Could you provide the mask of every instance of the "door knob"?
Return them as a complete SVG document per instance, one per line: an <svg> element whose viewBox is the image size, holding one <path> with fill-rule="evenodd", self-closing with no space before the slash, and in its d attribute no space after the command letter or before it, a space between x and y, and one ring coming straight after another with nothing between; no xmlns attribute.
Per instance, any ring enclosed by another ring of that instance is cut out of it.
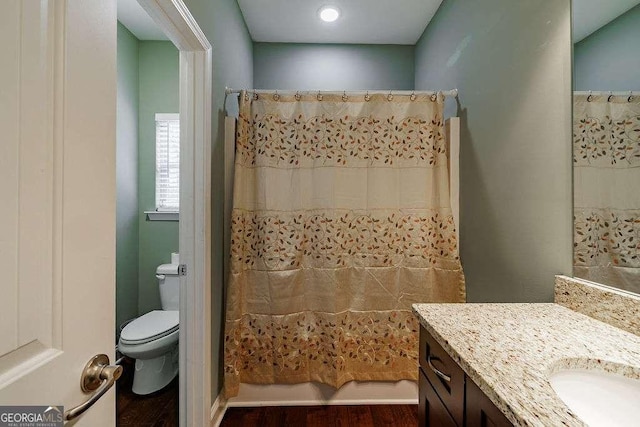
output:
<svg viewBox="0 0 640 427"><path fill-rule="evenodd" d="M121 375L123 370L122 366L116 365L109 365L109 359L107 355L103 354L99 354L91 358L86 365L82 373L80 385L83 392L86 393L94 392L85 402L71 409L65 411L64 416L65 420L68 421L75 419L88 409L109 390Z"/></svg>

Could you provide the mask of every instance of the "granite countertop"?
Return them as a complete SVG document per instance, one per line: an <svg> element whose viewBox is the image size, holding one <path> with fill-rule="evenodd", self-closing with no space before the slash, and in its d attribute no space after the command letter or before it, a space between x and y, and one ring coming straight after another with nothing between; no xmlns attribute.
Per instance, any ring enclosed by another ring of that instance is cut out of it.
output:
<svg viewBox="0 0 640 427"><path fill-rule="evenodd" d="M549 373L567 367L579 367L618 372L633 378L640 378L640 337L596 320L557 304L413 304L413 310L424 327L515 426L585 426L582 422L571 412L555 393L548 380Z"/></svg>

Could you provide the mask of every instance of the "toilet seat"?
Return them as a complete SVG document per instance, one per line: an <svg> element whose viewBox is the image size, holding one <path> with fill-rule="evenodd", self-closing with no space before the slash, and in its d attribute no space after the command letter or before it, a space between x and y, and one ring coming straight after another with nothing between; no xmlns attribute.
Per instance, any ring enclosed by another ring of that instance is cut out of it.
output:
<svg viewBox="0 0 640 427"><path fill-rule="evenodd" d="M123 328L120 339L123 343L131 345L136 344L142 344L150 342L169 335L178 330L179 326L179 311L175 310L168 311L162 310L154 310L132 321Z"/></svg>

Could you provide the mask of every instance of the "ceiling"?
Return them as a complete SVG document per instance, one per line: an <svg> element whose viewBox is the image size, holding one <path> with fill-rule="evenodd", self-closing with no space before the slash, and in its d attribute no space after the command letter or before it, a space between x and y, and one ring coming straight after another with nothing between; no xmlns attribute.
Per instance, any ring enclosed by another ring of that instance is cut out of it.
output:
<svg viewBox="0 0 640 427"><path fill-rule="evenodd" d="M253 40L259 42L331 43L393 44L414 45L418 40L435 13L443 0L258 0L237 0ZM322 22L318 17L318 10L325 5L337 6L341 14L337 21L330 23Z"/></svg>
<svg viewBox="0 0 640 427"><path fill-rule="evenodd" d="M237 0L253 40L263 42L330 43L397 44L414 45L436 12L442 0L243 0ZM572 0L573 16L573 42L578 42L632 8L640 4L640 0ZM118 12L118 20L140 40L169 40L139 4L137 0L117 0ZM325 23L319 20L317 14L321 6L330 5L337 6L342 15L335 23Z"/></svg>
<svg viewBox="0 0 640 427"><path fill-rule="evenodd" d="M147 13L139 4L137 0L117 0L117 19L140 40L169 40Z"/></svg>
<svg viewBox="0 0 640 427"><path fill-rule="evenodd" d="M573 0L572 4L573 24L573 42L575 43L583 39L640 3L640 0Z"/></svg>

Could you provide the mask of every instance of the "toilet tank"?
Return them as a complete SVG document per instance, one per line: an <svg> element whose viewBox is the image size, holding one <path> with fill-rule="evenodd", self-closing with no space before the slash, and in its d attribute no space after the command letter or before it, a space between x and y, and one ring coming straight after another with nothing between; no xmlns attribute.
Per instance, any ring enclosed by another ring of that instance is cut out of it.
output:
<svg viewBox="0 0 640 427"><path fill-rule="evenodd" d="M165 310L179 310L180 278L178 274L179 264L179 259L178 254L172 252L171 263L169 264L163 264L159 266L156 271L156 277L158 280L162 309Z"/></svg>

